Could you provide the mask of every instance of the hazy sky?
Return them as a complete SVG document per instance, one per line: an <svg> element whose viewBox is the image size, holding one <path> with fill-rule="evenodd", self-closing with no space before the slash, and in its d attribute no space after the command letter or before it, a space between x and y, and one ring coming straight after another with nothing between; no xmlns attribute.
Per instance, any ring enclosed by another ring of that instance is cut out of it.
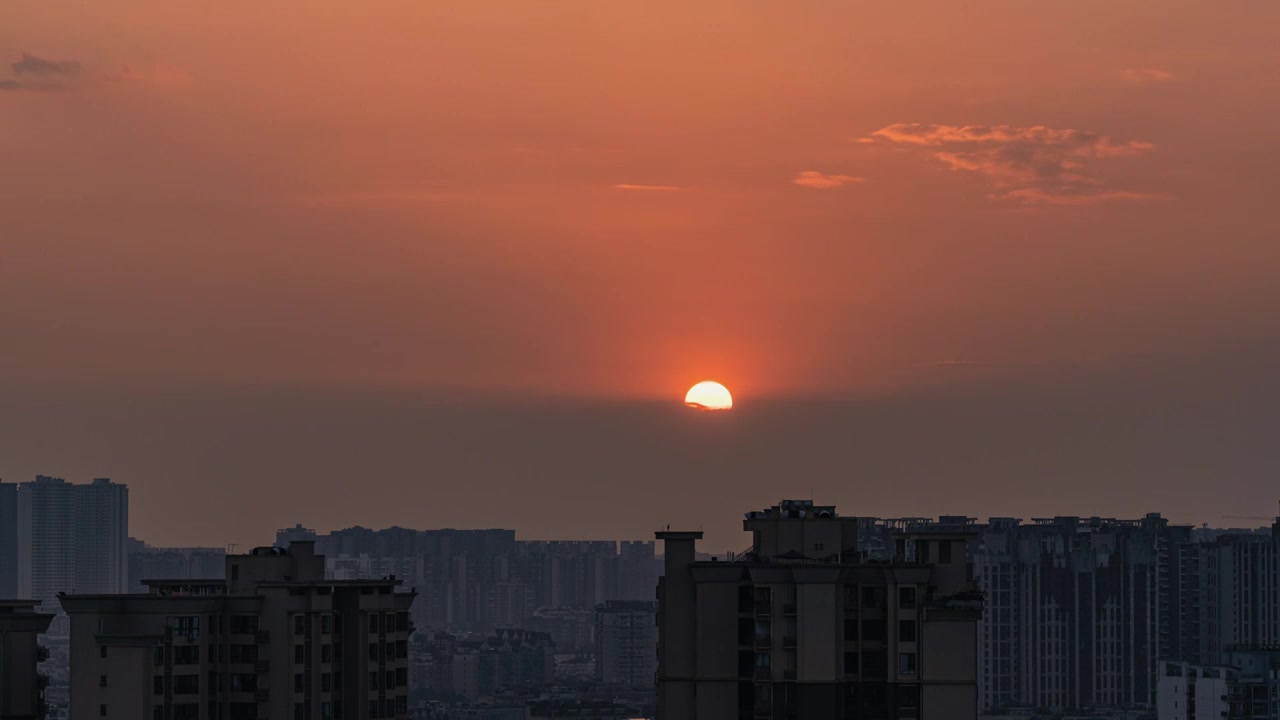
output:
<svg viewBox="0 0 1280 720"><path fill-rule="evenodd" d="M408 0L192 3L162 0L3 0L0 24L0 475L114 476L133 487L134 534L159 543L264 541L278 524L514 526L527 536L637 536L665 523L701 523L731 547L739 511L809 492L880 513L1131 513L1150 508L1195 521L1204 513L1272 514L1279 462L1274 451L1280 328L1280 134L1280 4L1250 0L1018 0L883 2ZM709 376L727 384L740 402L732 419L687 414L679 405L686 387Z"/></svg>

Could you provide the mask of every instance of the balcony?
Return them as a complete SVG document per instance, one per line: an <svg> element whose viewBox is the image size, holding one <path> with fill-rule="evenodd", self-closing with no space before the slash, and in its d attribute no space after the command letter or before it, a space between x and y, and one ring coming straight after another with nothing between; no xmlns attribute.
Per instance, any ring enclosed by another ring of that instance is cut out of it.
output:
<svg viewBox="0 0 1280 720"><path fill-rule="evenodd" d="M770 615L772 612L772 604L770 600L764 599L757 599L754 604L754 610L756 615Z"/></svg>
<svg viewBox="0 0 1280 720"><path fill-rule="evenodd" d="M756 667L753 676L754 680L759 681L768 681L772 679L772 673L770 667Z"/></svg>

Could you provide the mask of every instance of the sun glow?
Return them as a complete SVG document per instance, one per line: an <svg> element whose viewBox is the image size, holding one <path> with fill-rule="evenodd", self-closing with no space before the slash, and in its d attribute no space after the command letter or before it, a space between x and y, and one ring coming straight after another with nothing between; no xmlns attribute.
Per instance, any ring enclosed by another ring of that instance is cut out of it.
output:
<svg viewBox="0 0 1280 720"><path fill-rule="evenodd" d="M727 388L718 382L712 381L702 381L690 388L685 397L685 403L690 407L702 410L727 410L733 407L733 399Z"/></svg>

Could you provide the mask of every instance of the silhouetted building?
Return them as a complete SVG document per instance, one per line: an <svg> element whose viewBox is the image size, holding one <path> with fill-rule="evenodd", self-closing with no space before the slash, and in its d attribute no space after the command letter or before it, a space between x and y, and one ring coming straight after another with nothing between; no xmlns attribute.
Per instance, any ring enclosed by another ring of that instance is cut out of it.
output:
<svg viewBox="0 0 1280 720"><path fill-rule="evenodd" d="M46 709L43 694L49 680L38 672L37 664L47 658L47 651L37 643L39 636L47 630L54 616L35 612L37 602L33 600L0 600L0 718L7 720L42 720L45 716Z"/></svg>
<svg viewBox="0 0 1280 720"><path fill-rule="evenodd" d="M276 534L275 547L287 548L294 541L317 541L317 534L315 530L303 527L299 522L294 527L281 529L277 530Z"/></svg>
<svg viewBox="0 0 1280 720"><path fill-rule="evenodd" d="M17 515L17 484L0 482L0 598L18 597L18 538Z"/></svg>
<svg viewBox="0 0 1280 720"><path fill-rule="evenodd" d="M325 580L323 557L315 554L312 542L295 542L288 548L257 548L251 554L226 556L226 580L149 581L147 594L111 595L66 595L60 599L71 620L71 715L76 718L101 717L128 719L237 720L264 718L323 720L408 717L408 639L413 629L409 613L415 594L396 591L401 582L395 578L347 581Z"/></svg>
<svg viewBox="0 0 1280 720"><path fill-rule="evenodd" d="M893 557L887 562L864 562L858 552L858 519L839 517L832 506L816 506L810 501L785 501L762 512L747 513L743 528L753 533L752 551L737 559L695 561L695 543L701 532L658 532L665 545L665 575L659 583L659 664L657 672L659 715L662 720L764 718L917 718L957 720L977 717L977 630L983 598L974 589L965 556L966 534L943 532L900 533L893 537Z"/></svg>
<svg viewBox="0 0 1280 720"><path fill-rule="evenodd" d="M59 478L38 476L34 482L20 483L17 494L18 562L18 595L39 600L51 609L57 610L56 594L63 592L122 593L128 590L128 488L100 477L87 484L73 484Z"/></svg>
<svg viewBox="0 0 1280 720"><path fill-rule="evenodd" d="M604 684L634 687L654 687L657 664L657 650L656 603L652 601L610 601L596 608L596 678Z"/></svg>
<svg viewBox="0 0 1280 720"><path fill-rule="evenodd" d="M175 580L187 580L220 579L224 578L226 551L221 548L209 548L193 547L185 548L155 547L131 538L129 554L129 571L130 585L129 592L136 593L146 592L145 580L159 578Z"/></svg>

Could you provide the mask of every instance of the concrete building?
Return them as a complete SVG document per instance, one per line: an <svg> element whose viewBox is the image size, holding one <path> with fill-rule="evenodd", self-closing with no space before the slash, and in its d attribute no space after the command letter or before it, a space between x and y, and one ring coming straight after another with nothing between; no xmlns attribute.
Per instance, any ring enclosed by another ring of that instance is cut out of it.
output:
<svg viewBox="0 0 1280 720"><path fill-rule="evenodd" d="M338 581L324 579L324 558L315 554L312 542L295 542L288 548L258 548L246 555L227 555L224 580L147 581L148 593L123 595L66 595L60 599L71 623L71 717L173 720L240 720L264 718L275 720L354 720L407 717L409 612L416 593L396 591L401 582L392 577L374 580Z"/></svg>
<svg viewBox="0 0 1280 720"><path fill-rule="evenodd" d="M303 527L299 522L293 528L285 528L277 530L275 544L276 547L288 547L292 542L299 541L317 541L317 534L315 530Z"/></svg>
<svg viewBox="0 0 1280 720"><path fill-rule="evenodd" d="M982 623L981 689L983 710L1029 707L1060 711L1087 708L1151 708L1154 704L1157 660L1167 647L1179 646L1180 612L1176 604L1178 583L1167 552L1176 536L1159 515L1149 515L1141 520L1063 517L1033 520L1030 525L1011 518L993 518L982 531L974 559L974 573L989 602Z"/></svg>
<svg viewBox="0 0 1280 720"><path fill-rule="evenodd" d="M16 522L18 538L18 595L40 600L47 609L58 610L57 595L64 592L121 593L128 591L128 491L126 486L101 478L86 484L73 484L59 478L39 476L33 482L21 483L17 489Z"/></svg>
<svg viewBox="0 0 1280 720"><path fill-rule="evenodd" d="M178 579L224 579L226 551L222 548L202 547L155 547L131 538L130 542L129 563L130 593L146 593L144 580L153 578Z"/></svg>
<svg viewBox="0 0 1280 720"><path fill-rule="evenodd" d="M12 598L18 596L18 539L17 516L17 484L0 482L0 598Z"/></svg>
<svg viewBox="0 0 1280 720"><path fill-rule="evenodd" d="M601 682L608 685L653 688L657 666L657 650L656 603L652 601L609 601L597 607L595 636L596 644L596 677Z"/></svg>
<svg viewBox="0 0 1280 720"><path fill-rule="evenodd" d="M1280 648L1229 649L1224 656L1225 664L1208 666L1176 661L1161 662L1157 693L1157 720L1280 720Z"/></svg>
<svg viewBox="0 0 1280 720"><path fill-rule="evenodd" d="M0 718L7 720L43 720L46 710L43 693L49 679L38 673L37 664L47 658L47 652L38 642L39 635L47 630L54 616L35 612L38 603L32 600L0 600Z"/></svg>
<svg viewBox="0 0 1280 720"><path fill-rule="evenodd" d="M659 583L658 717L663 720L766 718L844 719L915 718L958 720L977 717L977 630L983 599L974 589L965 556L966 534L942 532L901 533L892 538L893 555L888 562L864 562L858 551L858 518L840 517L832 506L816 506L810 501L785 501L764 511L747 513L743 528L753 534L751 551L738 558L697 562L695 545L701 532L658 532L665 547L665 575Z"/></svg>

